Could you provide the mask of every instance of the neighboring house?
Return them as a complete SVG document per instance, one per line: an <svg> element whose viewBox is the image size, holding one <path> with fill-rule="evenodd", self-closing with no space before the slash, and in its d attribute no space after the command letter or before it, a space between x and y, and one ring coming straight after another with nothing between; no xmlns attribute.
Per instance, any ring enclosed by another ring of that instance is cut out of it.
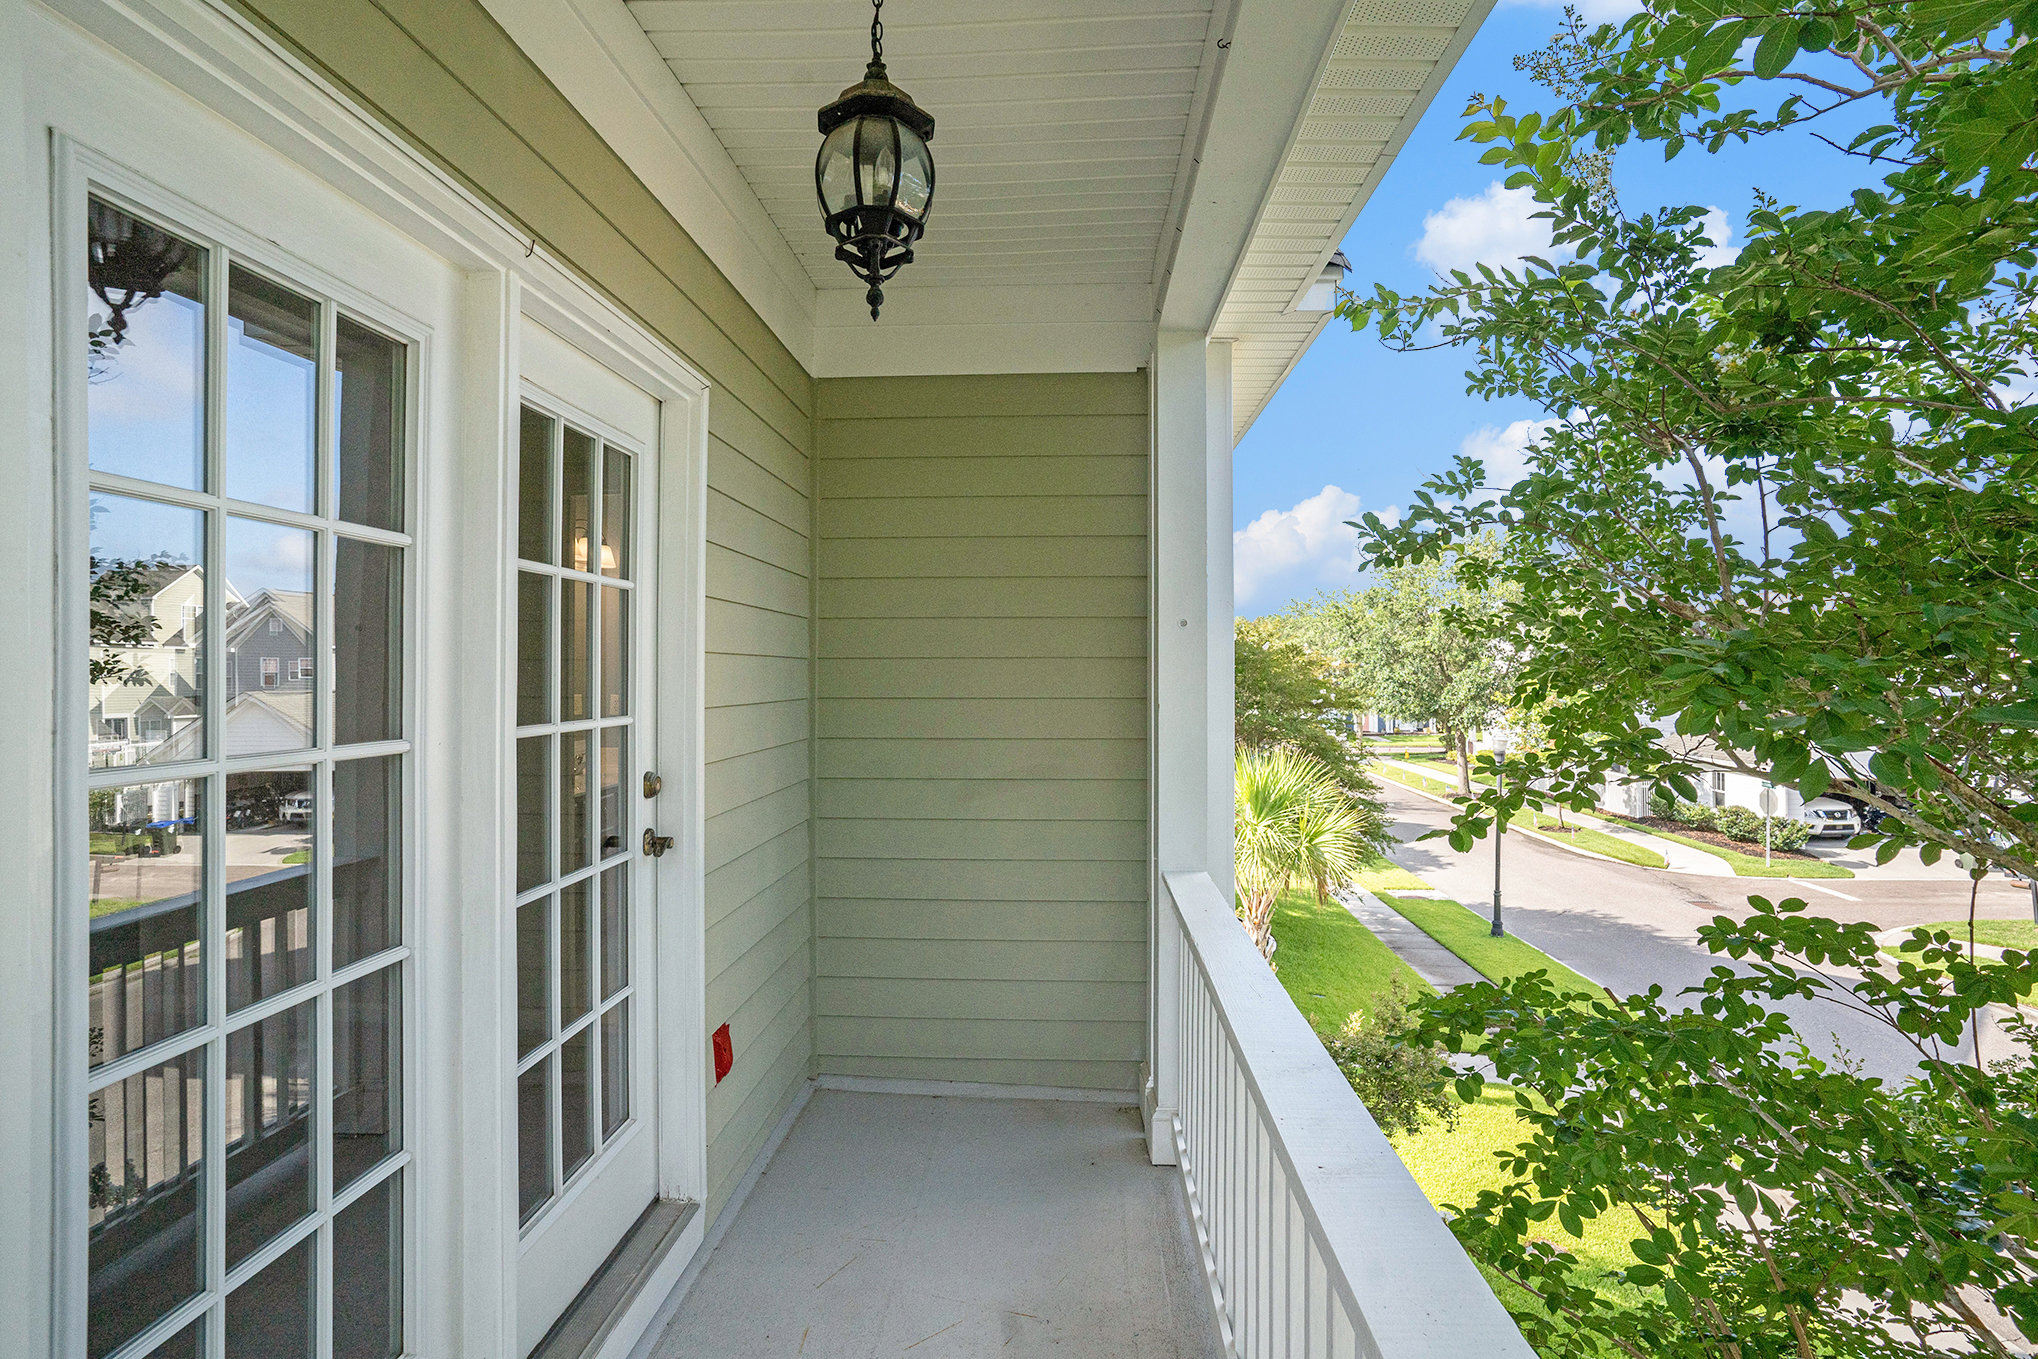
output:
<svg viewBox="0 0 2038 1359"><path fill-rule="evenodd" d="M0 1349L72 1359L271 1353L302 1359L618 1359L627 1354L1096 1352L1528 1359L1521 1336L1237 925L1232 899L1232 448L1328 323L1340 242L1486 13L1486 0L891 0L884 61L937 123L928 231L873 305L816 206L817 113L866 69L874 17L866 0L0 0L0 270L0 538L12 551L0 619L20 688L0 710L13 855L1 886ZM91 692L80 675L94 498L195 563L155 587L149 687ZM873 159L828 187L928 186L912 117L847 139ZM201 813L157 853L92 852L94 807ZM316 594L253 590L255 571L310 562Z"/></svg>
<svg viewBox="0 0 2038 1359"><path fill-rule="evenodd" d="M1753 761L1733 761L1713 741L1677 736L1666 729L1663 737L1693 768L1694 791L1700 804L1711 808L1738 806L1762 814L1767 792L1769 813L1775 817L1807 820L1804 796L1793 786L1778 783L1743 767ZM1599 804L1602 809L1619 815L1648 816L1652 782L1629 780L1623 771L1615 770L1608 777L1602 787Z"/></svg>

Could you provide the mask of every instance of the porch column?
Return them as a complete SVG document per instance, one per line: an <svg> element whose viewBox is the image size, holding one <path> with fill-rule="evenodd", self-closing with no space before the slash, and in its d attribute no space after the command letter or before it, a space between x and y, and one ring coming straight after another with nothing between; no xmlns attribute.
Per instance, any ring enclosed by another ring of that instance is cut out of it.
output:
<svg viewBox="0 0 2038 1359"><path fill-rule="evenodd" d="M1162 874L1204 871L1227 896L1233 889L1233 740L1231 343L1188 331L1161 329L1157 335L1153 368L1152 563L1150 787L1154 861L1150 882L1149 1079L1144 1101L1150 1154L1157 1165L1175 1163L1171 1122L1178 1105L1177 1021L1182 943Z"/></svg>

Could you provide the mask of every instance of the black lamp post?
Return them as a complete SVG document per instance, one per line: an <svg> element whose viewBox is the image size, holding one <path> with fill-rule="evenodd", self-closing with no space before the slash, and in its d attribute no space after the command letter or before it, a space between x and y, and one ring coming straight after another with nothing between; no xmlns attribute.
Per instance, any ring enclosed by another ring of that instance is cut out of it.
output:
<svg viewBox="0 0 2038 1359"><path fill-rule="evenodd" d="M1503 937L1501 873L1501 851L1505 828L1504 814L1495 813L1495 840L1494 887L1490 936L1496 938ZM1510 745L1509 734L1503 729L1493 733L1485 744L1495 759L1496 793L1504 793L1504 775L1505 761Z"/></svg>
<svg viewBox="0 0 2038 1359"><path fill-rule="evenodd" d="M819 111L818 124L823 137L815 165L816 188L826 228L837 243L834 255L870 286L866 295L874 322L884 299L881 285L914 259L913 246L924 230L935 187L935 165L927 144L934 134L935 120L888 79L882 52L881 0L873 0L872 53L864 79Z"/></svg>

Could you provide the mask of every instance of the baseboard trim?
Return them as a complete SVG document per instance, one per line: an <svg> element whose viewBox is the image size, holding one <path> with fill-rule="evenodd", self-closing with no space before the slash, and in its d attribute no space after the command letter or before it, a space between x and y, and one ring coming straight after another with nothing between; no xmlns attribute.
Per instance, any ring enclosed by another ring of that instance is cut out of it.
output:
<svg viewBox="0 0 2038 1359"><path fill-rule="evenodd" d="M1139 1106L1140 1098L1138 1091L1036 1086L823 1074L814 1081L818 1088L863 1093L910 1095L957 1098L1039 1100Z"/></svg>
<svg viewBox="0 0 2038 1359"><path fill-rule="evenodd" d="M671 1322L754 1187L811 1098L816 1084L810 1079L802 1082L798 1092L772 1129L719 1214L707 1230L664 1302L660 1305L631 1350L629 1359L651 1359Z"/></svg>

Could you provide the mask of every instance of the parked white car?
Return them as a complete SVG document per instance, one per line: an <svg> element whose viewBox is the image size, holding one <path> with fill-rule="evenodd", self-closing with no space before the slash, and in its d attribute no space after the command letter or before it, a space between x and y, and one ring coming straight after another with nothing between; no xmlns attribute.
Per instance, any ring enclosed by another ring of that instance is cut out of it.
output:
<svg viewBox="0 0 2038 1359"><path fill-rule="evenodd" d="M311 821L313 806L313 795L308 792L287 794L281 801L280 810L280 819L287 824L307 824Z"/></svg>
<svg viewBox="0 0 2038 1359"><path fill-rule="evenodd" d="M1813 837L1839 836L1852 837L1861 833L1864 827L1860 813L1853 805L1838 799L1821 796L1805 803L1799 815L1811 826Z"/></svg>

